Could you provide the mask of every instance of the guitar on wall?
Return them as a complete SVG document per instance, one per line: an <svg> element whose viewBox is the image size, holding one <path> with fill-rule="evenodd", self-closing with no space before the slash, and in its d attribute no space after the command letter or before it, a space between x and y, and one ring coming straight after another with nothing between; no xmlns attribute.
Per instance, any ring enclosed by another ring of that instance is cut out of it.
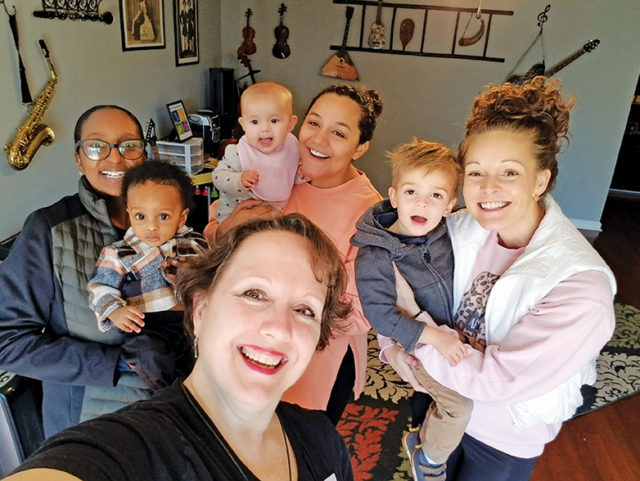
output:
<svg viewBox="0 0 640 481"><path fill-rule="evenodd" d="M354 10L353 6L346 6L346 22L342 45L336 54L331 57L321 70L321 74L326 76L348 80L358 80L358 73L346 49L348 35L350 23Z"/></svg>
<svg viewBox="0 0 640 481"><path fill-rule="evenodd" d="M381 21L381 17L383 0L378 0L376 18L375 22L372 23L368 40L368 44L370 48L375 49L380 49L384 47L385 43L385 28Z"/></svg>
<svg viewBox="0 0 640 481"><path fill-rule="evenodd" d="M546 70L544 62L541 62L534 65L523 75L511 75L504 81L520 85L524 84L532 80L535 76L542 75L550 77L586 53L590 52L596 48L600 43L600 39L594 39L584 44L583 47L552 67Z"/></svg>
<svg viewBox="0 0 640 481"><path fill-rule="evenodd" d="M279 25L274 30L274 34L276 38L276 42L272 49L273 56L278 59L284 59L290 56L290 48L287 42L289 31L288 27L283 25L283 16L287 9L285 4L282 2L278 11L280 16Z"/></svg>

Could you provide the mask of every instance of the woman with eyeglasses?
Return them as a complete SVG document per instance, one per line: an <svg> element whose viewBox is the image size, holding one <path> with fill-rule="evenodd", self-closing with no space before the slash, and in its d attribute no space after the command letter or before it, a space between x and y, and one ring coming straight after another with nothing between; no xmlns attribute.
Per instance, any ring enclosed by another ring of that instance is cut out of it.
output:
<svg viewBox="0 0 640 481"><path fill-rule="evenodd" d="M103 246L122 238L129 225L129 219L120 192L125 171L146 161L142 128L135 116L121 107L101 105L91 108L79 117L74 131L75 159L80 175L77 194L65 197L52 205L33 212L27 219L6 260L0 264L0 369L31 378L42 380L44 433L46 437L79 422L83 406L90 398L107 412L149 395L145 385L134 372L120 372L118 368L121 352L122 333L118 329L100 332L88 303L87 283Z"/></svg>

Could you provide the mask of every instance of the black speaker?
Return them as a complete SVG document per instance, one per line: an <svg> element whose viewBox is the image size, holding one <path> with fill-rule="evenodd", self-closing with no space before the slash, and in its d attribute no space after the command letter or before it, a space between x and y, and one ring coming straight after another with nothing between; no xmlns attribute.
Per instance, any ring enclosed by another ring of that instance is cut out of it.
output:
<svg viewBox="0 0 640 481"><path fill-rule="evenodd" d="M220 115L237 115L237 90L234 77L234 69L228 68L209 68L209 105L214 112Z"/></svg>
<svg viewBox="0 0 640 481"><path fill-rule="evenodd" d="M221 131L221 138L226 139L231 137L231 132L235 127L238 115L238 97L237 88L234 76L234 69L226 68L209 68L209 75L208 108L219 115Z"/></svg>
<svg viewBox="0 0 640 481"><path fill-rule="evenodd" d="M41 412L42 391L40 382L0 370L0 477L5 476L41 445L44 439Z"/></svg>

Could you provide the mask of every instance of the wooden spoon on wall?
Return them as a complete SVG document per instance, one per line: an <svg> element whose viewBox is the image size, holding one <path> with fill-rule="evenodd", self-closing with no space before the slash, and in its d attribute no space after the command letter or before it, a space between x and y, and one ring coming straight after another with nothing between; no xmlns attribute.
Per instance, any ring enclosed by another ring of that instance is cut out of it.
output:
<svg viewBox="0 0 640 481"><path fill-rule="evenodd" d="M402 45L404 51L406 47L411 40L413 36L415 28L415 24L413 20L409 18L405 18L401 23L400 28L400 38Z"/></svg>

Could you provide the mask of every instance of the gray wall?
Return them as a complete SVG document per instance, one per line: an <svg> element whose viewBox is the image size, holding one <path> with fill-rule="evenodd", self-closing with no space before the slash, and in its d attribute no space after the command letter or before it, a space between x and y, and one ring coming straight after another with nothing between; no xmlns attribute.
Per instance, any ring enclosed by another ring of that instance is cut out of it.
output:
<svg viewBox="0 0 640 481"><path fill-rule="evenodd" d="M0 240L18 231L29 212L75 190L77 175L72 155L72 130L76 117L86 108L97 103L118 103L131 109L144 122L152 117L159 123L160 133L168 133L165 103L181 98L189 111L204 106L207 67L217 66L233 67L240 76L247 72L236 59L236 48L241 44L245 10L251 7L258 51L251 59L259 80L276 80L290 87L294 95L296 112L301 116L314 93L336 80L318 75L321 67L333 53L328 46L342 43L345 5L335 4L330 0L288 0L284 23L290 28L291 57L282 61L270 55L281 0L200 0L200 64L175 68L172 0L164 0L166 49L121 52L118 0L104 0L100 11L111 11L116 18L113 24L34 19L32 12L40 7L40 0L7 0L17 6L22 51L34 95L48 81L48 73L36 41L45 38L61 80L43 121L54 128L58 139L53 146L41 147L30 167L20 172L13 171L4 161L0 162L0 198L4 206L0 226ZM567 92L578 97L571 127L572 143L561 159L560 176L554 195L577 226L597 231L640 68L640 5L637 0L565 0L553 3L544 28L547 67L559 62L591 39L599 38L602 44L558 73ZM505 58L503 63L357 52L350 53L364 85L378 89L387 104L369 152L357 165L368 173L381 193L386 193L390 177L383 153L414 136L441 141L456 148L473 98L484 84L502 82L538 32L536 16L547 6L548 0L488 0L481 3L485 9L514 10L514 16L494 17L488 55ZM6 16L0 9L0 106L0 144L9 142L26 117L26 108L21 104L15 52ZM429 42L436 46L450 43L451 23L443 17L429 26ZM477 0L406 0L413 4L477 7ZM534 48L518 68L520 74L540 59L540 49ZM357 6L348 43L357 43L360 10ZM382 22L389 24L390 18L386 12ZM408 14L398 11L399 20ZM476 54L478 45L468 48ZM374 19L366 17L365 26Z"/></svg>
<svg viewBox="0 0 640 481"><path fill-rule="evenodd" d="M583 56L558 73L567 93L577 96L577 107L572 118L571 131L573 135L570 147L561 157L560 176L554 195L571 218L581 228L599 230L601 216L616 160L640 67L640 3L636 0L564 0L556 2L545 0L490 0L481 2L484 9L513 10L514 16L494 16L487 55L506 59L504 63L358 52L349 53L359 73L361 83L378 90L385 101L385 109L370 150L357 165L367 172L379 190L385 195L390 179L383 153L414 136L437 140L455 148L461 138L466 117L473 99L484 84L502 81L538 33L537 16L547 4L552 3L544 29L547 67L552 66L579 49L590 39L597 38L602 42L595 50ZM345 6L328 0L298 0L286 2L285 24L290 28L289 42L292 52L288 59L278 61L270 53L274 42L273 29L277 22L278 0L238 0L222 2L222 22L223 63L246 73L236 60L235 50L242 41L241 30L245 21L243 13L249 6L254 13L252 23L256 30L257 53L252 56L254 68L262 70L256 79L281 81L293 91L297 112L302 114L313 94L336 80L318 75L322 66L334 52L328 46L341 43L344 30ZM429 23L430 41L435 45L449 47L451 43L451 24L442 16L442 22ZM478 0L407 0L399 3L469 7L477 8ZM356 7L350 30L348 45L357 44L360 24L360 7ZM532 49L529 56L523 59L518 73L523 73L541 58L540 47ZM370 9L371 17L364 18L367 30L376 10ZM390 12L384 12L382 21L390 25ZM398 10L398 22L411 13ZM476 55L478 45L466 48ZM394 43L399 46L397 27ZM418 31L408 49L415 45ZM478 28L471 24L469 33ZM466 22L461 20L460 32Z"/></svg>
<svg viewBox="0 0 640 481"><path fill-rule="evenodd" d="M26 67L31 92L34 98L49 80L49 72L38 45L38 39L45 39L59 78L53 98L42 120L55 130L56 140L52 146L40 146L29 167L22 171L14 171L7 162L3 151L0 156L0 241L19 231L26 216L37 208L51 203L63 196L75 192L78 176L73 156L73 128L78 115L95 104L111 103L125 106L138 117L143 125L152 117L156 123L160 134L168 134L170 127L165 104L181 98L188 110L204 106L207 68L220 64L220 0L200 0L200 63L176 67L173 25L173 0L164 0L165 49L122 51L121 42L119 0L104 0L101 4L100 13L110 11L115 17L111 26L101 22L39 19L33 16L32 11L41 10L41 0L6 0L9 6L16 5L22 58ZM20 103L21 96L16 54L7 17L0 5L0 145L3 146L14 138L17 129L26 119L28 108Z"/></svg>

